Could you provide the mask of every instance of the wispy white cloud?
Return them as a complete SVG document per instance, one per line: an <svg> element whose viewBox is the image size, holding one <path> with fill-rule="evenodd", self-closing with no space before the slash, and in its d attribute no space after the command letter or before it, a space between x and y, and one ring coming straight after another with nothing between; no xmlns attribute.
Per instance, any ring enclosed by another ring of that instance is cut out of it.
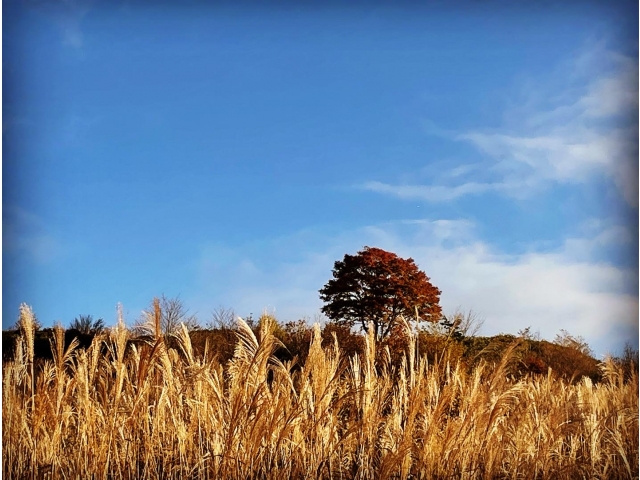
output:
<svg viewBox="0 0 640 480"><path fill-rule="evenodd" d="M637 182L628 181L637 169L637 155L633 155L637 148L637 139L629 129L617 128L602 132L595 128L580 128L569 131L555 130L548 134L520 136L498 134L470 133L459 135L457 139L469 142L486 154L496 159L498 168L503 171L504 179L502 191L506 193L520 191L522 186L527 185L534 187L548 182L567 183L583 183L595 176L603 174L608 175L615 183L624 199L632 206L638 207L638 191Z"/></svg>
<svg viewBox="0 0 640 480"><path fill-rule="evenodd" d="M544 98L544 106L533 100L525 102L526 106L518 109L518 115L508 115L512 121L503 128L491 131L477 130L454 134L429 129L430 133L472 145L490 161L484 173L490 177L480 182L475 178L477 171L474 165L458 165L440 175L436 182L427 185L413 184L396 184L370 181L358 186L363 189L407 199L411 198L434 202L446 202L468 195L496 192L513 197L527 196L537 192L540 187L551 184L580 184L605 176L609 178L629 205L638 207L638 60L600 49L586 61L583 57L573 67L572 84L547 86L547 95L542 94L546 87L539 86L533 98ZM583 82L582 89L574 86L578 79ZM598 66L585 67L589 62Z"/></svg>
<svg viewBox="0 0 640 480"><path fill-rule="evenodd" d="M492 190L500 190L506 188L505 184L498 183L494 184L470 182L451 187L442 185L393 185L375 181L369 181L360 186L362 189L378 193L387 194L405 199L419 199L431 202L444 202L453 200L466 195L480 194Z"/></svg>
<svg viewBox="0 0 640 480"><path fill-rule="evenodd" d="M621 115L633 114L638 108L638 65L637 60L611 52L606 52L613 67L609 73L601 76L589 84L587 92L577 103L577 108L582 110L585 116L593 118L614 117Z"/></svg>
<svg viewBox="0 0 640 480"><path fill-rule="evenodd" d="M638 335L637 275L633 270L595 261L594 256L600 249L633 239L626 227L592 224L582 236L566 239L561 247L548 251L533 251L516 255L503 253L476 237L474 223L464 220L423 220L403 221L364 227L334 235L317 231L305 231L251 248L213 246L203 250L199 263L201 293L188 300L200 312L212 311L218 304L231 305L240 313L258 313L265 308L274 311L282 321L313 315L322 307L317 292L330 277L333 263L347 253L355 253L365 245L376 246L395 252L404 257L412 257L442 291L442 304L447 312L460 307L473 310L486 317L483 334L514 333L528 326L550 340L563 328L576 335L583 335L599 354L619 350L627 340L636 342ZM266 254L273 259L273 265L260 265L257 260ZM290 251L302 252L296 260L291 260Z"/></svg>

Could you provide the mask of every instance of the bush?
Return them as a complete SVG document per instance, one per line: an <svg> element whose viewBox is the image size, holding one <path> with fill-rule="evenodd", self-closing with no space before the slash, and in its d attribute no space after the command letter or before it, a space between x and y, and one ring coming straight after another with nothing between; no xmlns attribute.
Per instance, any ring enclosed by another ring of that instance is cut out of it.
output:
<svg viewBox="0 0 640 480"><path fill-rule="evenodd" d="M326 348L334 344L334 339L333 335L335 334L337 338L339 346L344 355L350 357L357 353L358 355L362 355L364 351L364 336L352 332L350 327L343 325L339 325L333 322L328 322L325 326L322 332L322 347Z"/></svg>
<svg viewBox="0 0 640 480"><path fill-rule="evenodd" d="M590 378L594 381L599 381L601 377L601 373L598 367L600 362L579 350L571 347L567 347L543 340L539 342L532 342L531 349L539 358L552 368L554 374L567 380L579 381L584 375Z"/></svg>
<svg viewBox="0 0 640 480"><path fill-rule="evenodd" d="M302 364L305 362L309 352L309 348L313 334L312 328L310 328L305 320L298 320L285 323L283 329L283 338L281 339L286 347L288 352L293 358L297 358L298 363Z"/></svg>
<svg viewBox="0 0 640 480"><path fill-rule="evenodd" d="M463 343L446 336L431 334L424 332L420 332L418 340L418 348L421 356L425 356L430 364L434 364L444 361L454 365L463 360L465 356L465 348Z"/></svg>

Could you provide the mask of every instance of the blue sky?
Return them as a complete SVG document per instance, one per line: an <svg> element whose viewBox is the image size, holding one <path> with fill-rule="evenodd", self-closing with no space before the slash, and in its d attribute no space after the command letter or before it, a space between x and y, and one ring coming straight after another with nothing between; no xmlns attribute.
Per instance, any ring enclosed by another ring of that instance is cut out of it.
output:
<svg viewBox="0 0 640 480"><path fill-rule="evenodd" d="M283 3L268 8L244 4L170 6L106 2L6 1L3 14L3 328L15 322L20 302L29 303L45 326L88 313L114 323L117 302L122 302L127 322L133 323L155 295L179 296L204 324L220 304L244 315L269 310L282 320L316 316L321 305L317 292L330 277L333 262L370 244L412 257L442 291L444 311L473 310L486 319L482 334L513 333L528 326L550 340L561 328L587 339L599 355L638 339L638 7L632 3L571 2L519 8L500 3L418 6L412 4L304 7Z"/></svg>

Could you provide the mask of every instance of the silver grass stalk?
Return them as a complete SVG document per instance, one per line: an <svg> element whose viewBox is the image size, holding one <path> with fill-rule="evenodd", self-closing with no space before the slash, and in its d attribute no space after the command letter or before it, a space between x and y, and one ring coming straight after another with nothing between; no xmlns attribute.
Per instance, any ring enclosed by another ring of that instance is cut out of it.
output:
<svg viewBox="0 0 640 480"><path fill-rule="evenodd" d="M19 318L20 327L25 338L26 343L27 357L30 363L32 363L34 359L34 347L35 325L35 319L31 307L24 303L20 304L20 320Z"/></svg>
<svg viewBox="0 0 640 480"><path fill-rule="evenodd" d="M34 364L34 347L35 325L35 319L31 307L24 303L20 304L20 326L26 341L27 356L30 364L31 382L31 404L32 422L31 427L32 431L32 435L34 434L33 413L35 406L35 387ZM31 454L31 478L35 479L35 457L37 449L37 441L34 436L34 448Z"/></svg>

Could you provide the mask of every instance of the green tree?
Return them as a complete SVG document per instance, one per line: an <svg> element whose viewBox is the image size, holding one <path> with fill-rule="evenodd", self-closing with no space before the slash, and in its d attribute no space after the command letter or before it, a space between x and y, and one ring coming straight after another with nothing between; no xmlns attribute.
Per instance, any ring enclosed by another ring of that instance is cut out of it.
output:
<svg viewBox="0 0 640 480"><path fill-rule="evenodd" d="M413 319L417 316L423 321L438 322L441 318L441 308L439 302L440 290L431 284L429 277L417 267L413 259L404 259L393 253L375 247L366 247L355 255L346 254L343 260L334 262L333 277L320 291L320 298L326 303L321 311L336 323L350 327L359 324L366 332L370 321L373 326L375 338L380 341L387 336L400 316Z"/></svg>

